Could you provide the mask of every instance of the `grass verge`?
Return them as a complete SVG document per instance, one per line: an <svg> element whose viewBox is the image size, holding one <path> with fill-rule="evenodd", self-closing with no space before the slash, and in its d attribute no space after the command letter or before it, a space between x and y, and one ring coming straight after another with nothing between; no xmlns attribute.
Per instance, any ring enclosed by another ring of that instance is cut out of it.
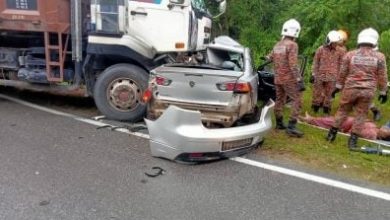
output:
<svg viewBox="0 0 390 220"><path fill-rule="evenodd" d="M274 159L289 161L303 166L336 174L352 178L371 182L386 186L390 186L390 156L383 156L371 154L367 154L358 152L352 152L347 149L347 137L339 135L334 143L328 143L325 139L327 131L322 130L305 125L299 125L298 128L302 130L306 135L302 138L292 138L287 136L284 131L279 131L273 130L267 137L262 149L259 153L264 154ZM390 104L382 105L375 103L381 109L383 117L377 124L379 126L390 120ZM306 111L310 112L311 96L311 91L310 89L304 93L304 104L302 112ZM333 106L333 115L337 109L338 100L336 99ZM366 144L363 140L359 140L359 146ZM286 114L289 114L289 109L286 109ZM372 118L371 113L368 118Z"/></svg>

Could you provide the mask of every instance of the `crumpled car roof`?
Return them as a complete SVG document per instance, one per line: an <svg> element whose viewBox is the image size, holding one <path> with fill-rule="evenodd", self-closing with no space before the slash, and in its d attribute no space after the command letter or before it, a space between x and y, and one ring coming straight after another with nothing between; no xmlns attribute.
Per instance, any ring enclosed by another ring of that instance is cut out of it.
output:
<svg viewBox="0 0 390 220"><path fill-rule="evenodd" d="M238 42L227 36L218 36L220 37L216 37L213 41L208 47L209 48L213 49L217 49L226 51L230 51L238 53L244 53L245 48L240 44Z"/></svg>

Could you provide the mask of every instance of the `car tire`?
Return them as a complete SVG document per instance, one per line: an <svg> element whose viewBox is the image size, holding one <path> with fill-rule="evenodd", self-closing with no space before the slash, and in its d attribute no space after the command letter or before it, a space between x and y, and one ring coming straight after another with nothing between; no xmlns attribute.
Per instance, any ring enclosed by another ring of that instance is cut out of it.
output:
<svg viewBox="0 0 390 220"><path fill-rule="evenodd" d="M146 90L148 83L148 73L143 69L137 66L129 64L117 64L108 68L99 75L94 87L94 97L95 103L100 112L109 119L124 121L136 122L142 120L146 112L146 105L141 101L143 92Z"/></svg>

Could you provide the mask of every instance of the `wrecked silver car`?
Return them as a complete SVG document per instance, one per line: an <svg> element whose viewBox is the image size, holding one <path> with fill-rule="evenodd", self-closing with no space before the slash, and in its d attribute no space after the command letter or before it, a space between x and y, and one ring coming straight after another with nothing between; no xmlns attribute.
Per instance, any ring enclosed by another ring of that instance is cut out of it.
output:
<svg viewBox="0 0 390 220"><path fill-rule="evenodd" d="M264 137L272 127L271 114L274 104L271 100L261 111L257 106L257 97L258 75L253 70L249 49L242 46L235 41L227 37L219 37L207 48L205 61L197 64L167 64L159 67L152 71L147 92L148 108L148 115L146 121L149 130L152 155L158 157L162 157L174 160L189 161L196 161L213 160L223 157L228 157L244 153L262 143Z"/></svg>

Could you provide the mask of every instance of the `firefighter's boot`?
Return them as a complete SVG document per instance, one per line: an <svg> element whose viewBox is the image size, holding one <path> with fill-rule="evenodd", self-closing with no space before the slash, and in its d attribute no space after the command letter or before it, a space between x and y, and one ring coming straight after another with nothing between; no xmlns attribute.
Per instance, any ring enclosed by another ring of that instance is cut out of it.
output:
<svg viewBox="0 0 390 220"><path fill-rule="evenodd" d="M381 113L378 109L374 109L373 111L372 109L373 117L374 121L379 121L382 117Z"/></svg>
<svg viewBox="0 0 390 220"><path fill-rule="evenodd" d="M289 136L301 138L304 134L304 133L296 128L297 120L295 119L291 119L288 124L286 132Z"/></svg>
<svg viewBox="0 0 390 220"><path fill-rule="evenodd" d="M320 108L320 106L316 105L312 105L311 107L314 112L317 113L318 113L318 112Z"/></svg>
<svg viewBox="0 0 390 220"><path fill-rule="evenodd" d="M283 122L283 117L276 117L276 125L275 129L282 130L286 129L286 127Z"/></svg>
<svg viewBox="0 0 390 220"><path fill-rule="evenodd" d="M331 110L329 107L323 107L323 113L327 115L329 115Z"/></svg>
<svg viewBox="0 0 390 220"><path fill-rule="evenodd" d="M331 127L326 138L327 141L329 142L333 142L336 138L338 130L338 128L332 127Z"/></svg>
<svg viewBox="0 0 390 220"><path fill-rule="evenodd" d="M358 137L355 133L351 133L351 135L348 141L348 148L351 150L358 150L357 144L358 138Z"/></svg>

